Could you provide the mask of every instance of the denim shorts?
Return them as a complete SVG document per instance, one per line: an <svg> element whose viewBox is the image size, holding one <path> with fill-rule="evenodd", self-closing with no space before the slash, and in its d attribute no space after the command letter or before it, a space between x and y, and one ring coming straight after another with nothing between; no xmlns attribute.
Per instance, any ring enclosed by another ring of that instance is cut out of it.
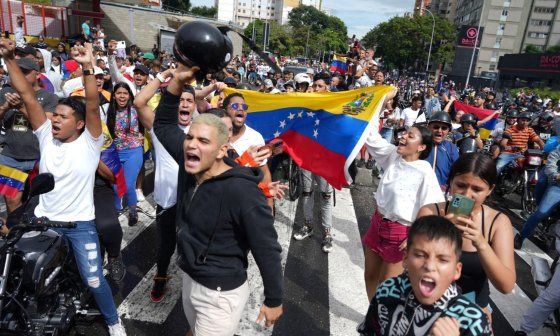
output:
<svg viewBox="0 0 560 336"><path fill-rule="evenodd" d="M37 160L20 160L16 159L0 154L0 165L8 166L8 167L16 169L26 173L29 173L34 167Z"/></svg>

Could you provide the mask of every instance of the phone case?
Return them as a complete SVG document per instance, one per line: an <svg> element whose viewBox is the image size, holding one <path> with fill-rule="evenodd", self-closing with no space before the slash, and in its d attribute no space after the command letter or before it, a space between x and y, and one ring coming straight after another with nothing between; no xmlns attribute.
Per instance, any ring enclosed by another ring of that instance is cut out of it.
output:
<svg viewBox="0 0 560 336"><path fill-rule="evenodd" d="M474 200L464 196L460 195L454 195L450 205L449 212L456 215L468 217L471 213L474 206Z"/></svg>

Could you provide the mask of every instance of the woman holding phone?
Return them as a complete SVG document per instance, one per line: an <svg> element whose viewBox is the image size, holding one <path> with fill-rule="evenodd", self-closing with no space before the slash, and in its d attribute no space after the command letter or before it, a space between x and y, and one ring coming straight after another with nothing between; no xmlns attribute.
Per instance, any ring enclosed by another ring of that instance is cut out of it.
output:
<svg viewBox="0 0 560 336"><path fill-rule="evenodd" d="M486 311L490 318L489 298L490 294L488 279L497 290L503 293L508 293L513 290L516 280L513 244L513 235L509 218L504 214L484 204L495 186L497 178L497 173L495 164L491 157L480 153L463 154L453 165L449 177L449 192L454 201L427 205L420 209L418 216L437 215L444 216L452 221L463 233L463 240L461 261L463 265L461 277L457 282L466 297L475 302Z"/></svg>

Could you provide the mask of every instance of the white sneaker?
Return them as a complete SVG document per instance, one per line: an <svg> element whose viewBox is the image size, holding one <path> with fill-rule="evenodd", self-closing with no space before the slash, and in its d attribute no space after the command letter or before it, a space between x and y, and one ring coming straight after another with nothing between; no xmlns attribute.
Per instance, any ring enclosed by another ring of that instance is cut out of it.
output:
<svg viewBox="0 0 560 336"><path fill-rule="evenodd" d="M119 319L118 323L109 327L109 335L112 336L127 336L126 331L123 325L121 320Z"/></svg>
<svg viewBox="0 0 560 336"><path fill-rule="evenodd" d="M140 189L136 189L136 193L137 199L140 203L141 202L145 201L145 197L142 190Z"/></svg>

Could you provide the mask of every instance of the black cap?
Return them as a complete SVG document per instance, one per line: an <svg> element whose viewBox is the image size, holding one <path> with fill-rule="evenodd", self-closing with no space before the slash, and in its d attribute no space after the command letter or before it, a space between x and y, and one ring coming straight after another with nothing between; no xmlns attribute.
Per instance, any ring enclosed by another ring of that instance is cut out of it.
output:
<svg viewBox="0 0 560 336"><path fill-rule="evenodd" d="M35 56L37 51L35 48L28 44L23 47L16 47L16 51L17 51L23 54L29 55L33 55Z"/></svg>
<svg viewBox="0 0 560 336"><path fill-rule="evenodd" d="M18 59L17 62L18 66L22 69L31 70L40 71L40 68L38 64L34 61L28 58L20 58L22 59Z"/></svg>
<svg viewBox="0 0 560 336"><path fill-rule="evenodd" d="M149 75L150 71L148 67L142 64L138 64L134 69L134 72L137 71L143 72L144 74Z"/></svg>

